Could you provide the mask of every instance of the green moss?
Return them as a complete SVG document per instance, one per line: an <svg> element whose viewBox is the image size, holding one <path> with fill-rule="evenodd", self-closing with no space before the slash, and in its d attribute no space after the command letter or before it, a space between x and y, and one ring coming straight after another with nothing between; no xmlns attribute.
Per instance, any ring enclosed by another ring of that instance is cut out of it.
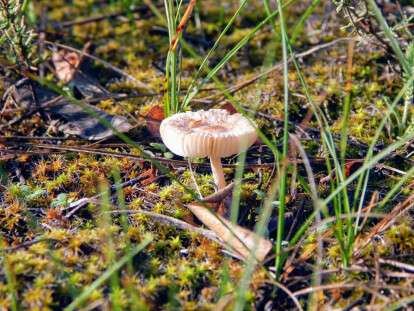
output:
<svg viewBox="0 0 414 311"><path fill-rule="evenodd" d="M403 219L401 224L395 225L388 229L384 235L386 248L388 248L387 253L393 253L404 254L408 253L413 249L414 245L414 231L412 228L412 224L410 218Z"/></svg>

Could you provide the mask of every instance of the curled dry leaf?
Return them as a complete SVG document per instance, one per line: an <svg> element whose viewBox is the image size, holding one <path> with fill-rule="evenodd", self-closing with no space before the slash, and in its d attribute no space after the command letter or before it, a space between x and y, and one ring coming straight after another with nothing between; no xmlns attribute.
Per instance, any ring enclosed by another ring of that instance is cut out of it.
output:
<svg viewBox="0 0 414 311"><path fill-rule="evenodd" d="M59 80L65 83L70 82L73 78L80 63L80 58L78 54L74 52L70 52L65 50L61 50L53 53L52 57L52 61L56 70L56 74Z"/></svg>
<svg viewBox="0 0 414 311"><path fill-rule="evenodd" d="M225 101L224 103L220 105L220 109L222 109L227 110L230 114L234 114L238 112L237 111L234 107L229 101Z"/></svg>
<svg viewBox="0 0 414 311"><path fill-rule="evenodd" d="M187 206L194 215L205 225L217 235L217 236L245 259L249 258L250 252L253 251L255 256L259 261L263 261L272 248L272 243L268 240L259 236L255 233L249 230L234 224L204 207L196 203L192 203Z"/></svg>
<svg viewBox="0 0 414 311"><path fill-rule="evenodd" d="M146 126L151 135L155 137L160 137L160 126L161 122L164 118L164 112L162 107L157 105L151 108L144 116L144 117L146 121Z"/></svg>
<svg viewBox="0 0 414 311"><path fill-rule="evenodd" d="M141 185L148 185L153 182L154 182L157 177L156 174L156 170L155 168L151 168L147 170L146 170L138 176L143 179L140 181Z"/></svg>

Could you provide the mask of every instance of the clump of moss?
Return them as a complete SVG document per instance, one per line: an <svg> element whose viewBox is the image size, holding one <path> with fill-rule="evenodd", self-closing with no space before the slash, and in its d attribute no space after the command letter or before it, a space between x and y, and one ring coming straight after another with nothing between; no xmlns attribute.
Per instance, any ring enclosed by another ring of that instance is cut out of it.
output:
<svg viewBox="0 0 414 311"><path fill-rule="evenodd" d="M414 231L412 225L412 219L409 217L405 217L399 221L402 221L392 226L385 232L384 237L384 243L380 246L380 250L379 250L382 255L400 255L409 254L412 250L414 246Z"/></svg>

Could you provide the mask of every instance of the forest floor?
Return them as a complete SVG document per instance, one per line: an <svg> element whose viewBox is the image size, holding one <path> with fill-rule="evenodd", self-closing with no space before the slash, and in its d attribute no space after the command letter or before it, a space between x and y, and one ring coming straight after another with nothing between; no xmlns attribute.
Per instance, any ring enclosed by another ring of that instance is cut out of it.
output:
<svg viewBox="0 0 414 311"><path fill-rule="evenodd" d="M34 56L24 72L21 60L11 61L3 48L0 57L0 218L1 265L0 274L0 310L187 310L284 310L307 308L314 310L378 310L408 308L414 297L413 171L412 134L408 125L414 112L412 105L404 105L408 92L397 98L407 80L396 57L375 36L357 32L331 1L289 1L284 10L287 31L300 71L290 57L286 60L288 75L284 70L282 37L277 16L262 26L246 44L207 81L185 109L223 108L233 112L240 108L253 118L262 132L278 150L282 150L285 112L284 77L288 80L288 130L291 136L286 162L280 162L269 144L260 139L247 152L244 159L237 155L223 160L227 182L236 181L223 197L208 206L224 210L223 217L231 217L250 234L259 227L272 248L263 261L255 263L217 233L217 227L206 226L188 208L196 199L188 189L198 189L204 198L216 192L208 159L191 159L191 170L188 160L170 153L159 137L158 126L163 118L167 88L166 59L170 46L163 2L146 1L82 1L41 0L29 1L26 22L36 35L32 42ZM198 67L242 1L208 1L198 1L182 37L179 53L180 101L194 80L200 81L207 73L197 73ZM248 1L209 59L207 66L214 69L233 47L244 41L267 15L263 1ZM276 264L281 202L272 190L283 169L286 173L286 194L282 236L283 264L279 271ZM323 117L335 146L330 150L315 112L315 105ZM96 113L128 136L129 141L96 121ZM268 218L258 227L267 205L270 209ZM313 195L313 186L319 199L327 203L322 209ZM307 156L294 147L294 138L299 141ZM337 160L343 164L341 171L330 154L338 154Z"/></svg>

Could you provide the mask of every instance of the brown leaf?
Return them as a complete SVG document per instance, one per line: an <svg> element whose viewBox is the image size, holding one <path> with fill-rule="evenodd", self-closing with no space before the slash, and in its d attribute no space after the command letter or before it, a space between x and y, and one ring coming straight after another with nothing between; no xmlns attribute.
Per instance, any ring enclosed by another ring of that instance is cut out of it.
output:
<svg viewBox="0 0 414 311"><path fill-rule="evenodd" d="M151 135L155 137L160 137L160 135L159 130L161 121L164 119L164 112L162 107L158 105L151 107L151 109L143 116L146 120L146 126Z"/></svg>
<svg viewBox="0 0 414 311"><path fill-rule="evenodd" d="M237 113L237 111L232 104L228 101L227 100L224 104L220 105L220 108L226 110L231 114L233 114Z"/></svg>
<svg viewBox="0 0 414 311"><path fill-rule="evenodd" d="M150 184L157 178L156 175L156 169L152 168L150 168L139 175L139 178L142 178L141 185L146 185Z"/></svg>
<svg viewBox="0 0 414 311"><path fill-rule="evenodd" d="M64 218L61 210L56 208L50 208L46 210L45 220L46 223L50 225L65 226L67 223L66 219Z"/></svg>
<svg viewBox="0 0 414 311"><path fill-rule="evenodd" d="M74 52L70 52L65 50L61 50L52 54L52 61L56 70L56 74L59 80L65 83L67 83L72 80L80 63L80 58L78 54Z"/></svg>
<svg viewBox="0 0 414 311"><path fill-rule="evenodd" d="M192 203L188 205L188 207L194 215L210 229L222 240L245 259L247 259L251 251L255 246L255 256L259 261L263 261L272 248L272 243L268 240L258 236L257 234L249 230L234 224L204 207L196 203Z"/></svg>

